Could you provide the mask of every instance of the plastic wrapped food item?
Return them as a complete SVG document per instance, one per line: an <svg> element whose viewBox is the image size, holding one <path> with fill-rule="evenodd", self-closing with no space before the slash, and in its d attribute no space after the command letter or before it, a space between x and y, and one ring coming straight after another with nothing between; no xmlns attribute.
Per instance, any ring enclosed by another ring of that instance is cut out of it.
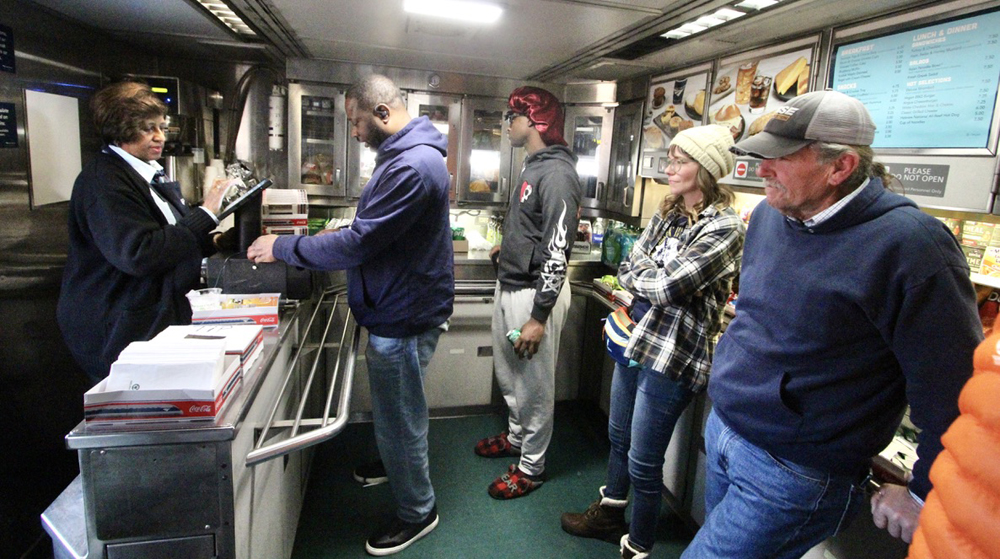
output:
<svg viewBox="0 0 1000 559"><path fill-rule="evenodd" d="M303 161L301 168L301 182L304 184L317 184L328 185L333 184L333 166L332 159L327 153L318 153L307 157Z"/></svg>

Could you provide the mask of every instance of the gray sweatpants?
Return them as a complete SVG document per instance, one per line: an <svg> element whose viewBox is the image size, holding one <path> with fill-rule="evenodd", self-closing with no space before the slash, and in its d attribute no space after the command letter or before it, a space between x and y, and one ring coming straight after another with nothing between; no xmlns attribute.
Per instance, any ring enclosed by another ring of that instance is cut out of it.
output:
<svg viewBox="0 0 1000 559"><path fill-rule="evenodd" d="M555 365L561 332L565 324L571 300L570 287L566 281L545 325L545 331L537 353L530 359L519 359L505 334L512 329L519 328L529 320L536 289L527 288L514 291L504 290L497 284L492 322L495 377L509 409L508 441L513 445L521 447L520 469L529 475L540 475L545 469L545 453L552 438L555 389Z"/></svg>

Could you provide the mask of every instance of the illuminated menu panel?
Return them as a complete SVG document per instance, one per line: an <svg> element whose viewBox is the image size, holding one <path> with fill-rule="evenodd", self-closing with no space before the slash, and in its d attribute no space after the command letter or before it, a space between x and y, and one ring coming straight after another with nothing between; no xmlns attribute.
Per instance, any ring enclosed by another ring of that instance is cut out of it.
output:
<svg viewBox="0 0 1000 559"><path fill-rule="evenodd" d="M859 99L866 105L877 127L873 146L877 148L987 148L1000 75L1000 12L992 12L939 23L880 37L838 45L835 50L831 84L834 89Z"/></svg>

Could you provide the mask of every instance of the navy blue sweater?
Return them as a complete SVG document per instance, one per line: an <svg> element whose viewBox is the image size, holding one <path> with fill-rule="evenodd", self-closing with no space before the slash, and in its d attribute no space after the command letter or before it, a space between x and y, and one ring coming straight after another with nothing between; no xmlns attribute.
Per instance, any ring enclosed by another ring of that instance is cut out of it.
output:
<svg viewBox="0 0 1000 559"><path fill-rule="evenodd" d="M983 338L968 267L956 240L941 222L919 210L910 200L884 189L879 179L873 179L861 193L827 221L811 229L786 218L763 202L754 210L745 241L737 314L718 345L708 389L716 411L727 425L749 441L782 458L833 473L854 475L864 470L869 460L889 443L908 401L913 423L922 430L911 489L923 498L929 490L928 469L941 448L940 437L958 414L957 396L971 374L973 350Z"/></svg>
<svg viewBox="0 0 1000 559"><path fill-rule="evenodd" d="M454 295L454 263L449 214L449 175L443 159L448 141L425 117L419 117L384 141L377 150L375 171L362 192L351 227L317 237L280 236L272 247L275 257L294 265L315 270L347 270L349 305L358 323L377 336L398 338L415 335L443 324L452 315Z"/></svg>
<svg viewBox="0 0 1000 559"><path fill-rule="evenodd" d="M77 176L69 205L69 249L57 310L57 318L68 347L80 365L95 382L107 375L111 365L130 342L150 339L169 325L190 323L191 311L185 293L198 287L201 259L214 252L209 233L217 225L207 213L199 209L191 211L169 190L160 192L183 217L174 225L169 225L150 193L150 185L119 155L106 148Z"/></svg>

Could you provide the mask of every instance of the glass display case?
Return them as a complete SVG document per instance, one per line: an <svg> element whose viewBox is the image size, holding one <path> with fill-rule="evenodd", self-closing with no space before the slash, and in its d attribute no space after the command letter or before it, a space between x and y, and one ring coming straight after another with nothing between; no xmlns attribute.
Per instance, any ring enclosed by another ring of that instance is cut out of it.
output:
<svg viewBox="0 0 1000 559"><path fill-rule="evenodd" d="M346 144L348 138L344 91L338 87L291 83L289 87L289 188L305 189L310 195L338 198L345 197L345 180Z"/></svg>
<svg viewBox="0 0 1000 559"><path fill-rule="evenodd" d="M633 215L633 203L639 156L643 101L637 100L632 102L620 104L615 110L612 139L611 143L608 182L609 186L605 201L605 207L609 210L627 215Z"/></svg>
<svg viewBox="0 0 1000 559"><path fill-rule="evenodd" d="M566 108L565 138L571 149L578 157L577 170L584 188L584 193L581 202L581 207L596 208L605 207L605 180L608 175L610 150L614 110L598 106L572 106Z"/></svg>
<svg viewBox="0 0 1000 559"><path fill-rule="evenodd" d="M458 168L457 199L458 204L483 205L504 205L508 202L510 183L516 179L513 161L516 155L519 161L524 159L523 149L512 150L503 117L507 101L498 99L470 99L465 100L463 107L464 115L461 138L461 157Z"/></svg>

